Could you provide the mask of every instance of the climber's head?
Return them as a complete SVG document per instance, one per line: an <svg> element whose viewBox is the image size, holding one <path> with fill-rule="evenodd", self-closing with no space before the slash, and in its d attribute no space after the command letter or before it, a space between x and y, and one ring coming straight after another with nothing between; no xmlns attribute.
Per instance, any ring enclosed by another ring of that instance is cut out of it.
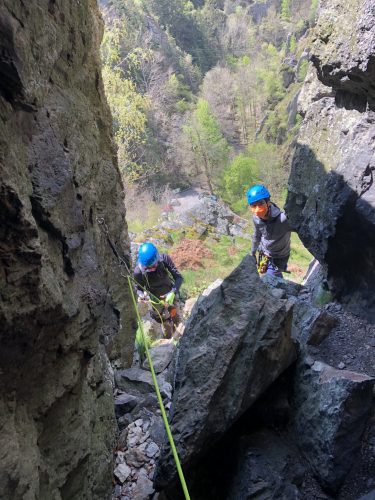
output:
<svg viewBox="0 0 375 500"><path fill-rule="evenodd" d="M251 212L255 215L260 218L267 218L270 202L270 194L266 187L262 185L253 185L247 192L247 199Z"/></svg>
<svg viewBox="0 0 375 500"><path fill-rule="evenodd" d="M147 272L151 272L155 270L157 266L159 258L159 254L157 249L155 245L151 242L143 243L139 249L138 258L138 264Z"/></svg>

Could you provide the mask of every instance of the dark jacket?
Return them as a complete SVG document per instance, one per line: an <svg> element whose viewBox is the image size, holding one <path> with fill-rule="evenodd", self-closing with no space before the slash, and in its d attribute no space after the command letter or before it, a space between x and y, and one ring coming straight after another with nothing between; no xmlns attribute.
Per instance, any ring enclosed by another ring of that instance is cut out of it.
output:
<svg viewBox="0 0 375 500"><path fill-rule="evenodd" d="M143 292L143 288L152 294L159 298L172 290L178 292L183 280L181 275L171 258L166 254L160 254L158 264L156 270L152 272L142 272L139 266L137 265L134 270L134 280L142 286L140 288Z"/></svg>
<svg viewBox="0 0 375 500"><path fill-rule="evenodd" d="M253 215L254 230L252 246L252 253L259 249L272 258L278 259L289 257L290 251L290 246L291 230L286 215L275 204L271 203L270 206L269 218L265 220Z"/></svg>

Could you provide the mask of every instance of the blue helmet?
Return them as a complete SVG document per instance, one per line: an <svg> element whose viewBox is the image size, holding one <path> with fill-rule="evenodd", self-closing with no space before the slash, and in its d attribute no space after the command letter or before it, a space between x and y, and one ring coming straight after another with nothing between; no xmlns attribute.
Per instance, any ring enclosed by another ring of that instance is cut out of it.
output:
<svg viewBox="0 0 375 500"><path fill-rule="evenodd" d="M150 267L157 263L159 255L156 247L153 243L147 242L140 246L138 256L138 263L141 265L145 267Z"/></svg>
<svg viewBox="0 0 375 500"><path fill-rule="evenodd" d="M270 198L270 194L266 187L262 185L253 185L255 186L250 187L248 191L247 192L247 200L249 205L256 202L261 200L264 199Z"/></svg>

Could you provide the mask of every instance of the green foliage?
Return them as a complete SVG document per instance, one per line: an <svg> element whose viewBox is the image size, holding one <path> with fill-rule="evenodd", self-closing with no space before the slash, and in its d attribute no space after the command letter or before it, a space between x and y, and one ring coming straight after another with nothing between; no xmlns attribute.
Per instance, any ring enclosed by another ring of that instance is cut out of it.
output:
<svg viewBox="0 0 375 500"><path fill-rule="evenodd" d="M194 270L189 269L182 271L184 280L181 291L184 299L199 295L210 284L220 277L222 279L229 275L232 270L240 264L245 255L249 253L251 245L249 240L238 238L234 239L223 235L219 240L213 239L206 240L208 246L213 253L213 257L202 261L202 269ZM286 278L297 282L301 282L305 274L312 257L300 241L296 233L292 233L291 244L291 256L289 262L290 274L285 275Z"/></svg>
<svg viewBox="0 0 375 500"><path fill-rule="evenodd" d="M184 270L182 273L184 280L181 289L182 295L185 299L199 295L210 284L219 278L224 279L241 261L245 255L249 252L250 242L241 238L237 238L233 241L232 237L223 236L218 240L211 239L207 241L207 245L213 253L213 257L202 261L203 269L195 270ZM234 252L229 252L231 248Z"/></svg>
<svg viewBox="0 0 375 500"><path fill-rule="evenodd" d="M309 64L307 60L303 60L301 64L300 65L297 77L298 79L298 81L303 82L306 76L308 69Z"/></svg>
<svg viewBox="0 0 375 500"><path fill-rule="evenodd" d="M143 5L144 11L156 16L163 27L168 30L182 50L192 55L194 63L198 65L203 71L206 71L215 64L217 58L208 38L207 38L204 30L200 24L193 3L182 0L144 0Z"/></svg>
<svg viewBox="0 0 375 500"><path fill-rule="evenodd" d="M190 123L184 126L183 131L189 143L196 164L200 167L201 171L205 176L210 190L213 191L214 184L216 183L219 175L226 165L228 161L229 151L229 146L221 131L217 120L210 110L208 102L203 99L199 99L195 110L191 118Z"/></svg>
<svg viewBox="0 0 375 500"><path fill-rule="evenodd" d="M146 111L148 104L148 99L138 93L133 82L127 79L122 78L121 70L117 69L113 69L108 65L103 67L102 73L105 90L112 114L115 139L118 146L118 150L119 166L125 177L129 180L134 180L143 170L137 162L137 144L145 140L146 115Z"/></svg>
<svg viewBox="0 0 375 500"><path fill-rule="evenodd" d="M280 0L277 7L271 6L258 25L253 20L247 3L219 0L111 0L111 15L107 17L102 47L103 73L108 99L114 118L114 131L119 148L120 166L127 181L145 182L149 187L171 182L175 186L193 179L200 183L203 174L212 190L221 188L233 205L243 210L243 196L239 194L248 183L241 175L252 167L255 173L261 164L245 148L261 138L286 146L294 137L298 123L291 129L287 122L286 105L290 90L284 88L282 78L282 64L288 50L298 56L303 46L298 40L307 21L308 11L316 11L318 0ZM272 181L278 191L281 178L287 178L278 164L275 180L259 171L257 176ZM303 80L307 67L303 62L297 77L298 82ZM241 155L234 159L227 172L231 148ZM272 152L272 158L286 152L276 147L276 153ZM144 222L136 217L133 225L140 227ZM229 186L231 174L236 181L233 187ZM285 41L290 31L291 35L288 48ZM205 73L217 63L217 67Z"/></svg>
<svg viewBox="0 0 375 500"><path fill-rule="evenodd" d="M180 76L179 78L174 72L169 78L164 88L164 98L168 105L168 109L169 113L182 113L190 109L193 96L190 87L182 82Z"/></svg>
<svg viewBox="0 0 375 500"><path fill-rule="evenodd" d="M156 225L160 216L161 212L160 207L156 203L150 202L145 206L144 206L142 211L134 212L128 209L127 211L128 229L131 232L138 234L147 229Z"/></svg>
<svg viewBox="0 0 375 500"><path fill-rule="evenodd" d="M290 0L281 0L281 18L286 21L290 20L291 15L290 8Z"/></svg>
<svg viewBox="0 0 375 500"><path fill-rule="evenodd" d="M275 103L281 99L285 93L285 89L283 87L280 72L282 58L282 54L280 54L275 46L271 44L264 44L262 48L263 50L263 63L256 70L257 77L263 85L267 100L271 103Z"/></svg>
<svg viewBox="0 0 375 500"><path fill-rule="evenodd" d="M281 197L282 190L286 180L284 171L280 162L278 149L276 145L267 143L263 141L259 141L250 145L246 153L237 156L225 170L223 177L223 184L224 196L228 201L234 210L243 213L246 206L245 199L246 190L253 184L260 182L264 183L269 189L274 199L278 201Z"/></svg>
<svg viewBox="0 0 375 500"><path fill-rule="evenodd" d="M311 0L311 3L309 16L310 20L313 23L315 21L316 17L316 15L319 3L319 0Z"/></svg>
<svg viewBox="0 0 375 500"><path fill-rule="evenodd" d="M318 306L322 306L327 304L333 301L334 298L332 292L329 290L324 289L321 285L315 298L315 301Z"/></svg>
<svg viewBox="0 0 375 500"><path fill-rule="evenodd" d="M145 332L143 327L143 334L140 326L138 326L136 333L135 342L135 346L138 352L141 362L145 359L146 355L146 344L148 349L151 347L152 341L151 337Z"/></svg>
<svg viewBox="0 0 375 500"><path fill-rule="evenodd" d="M235 157L225 171L223 178L223 186L225 193L229 200L235 200L245 196L246 191L250 185L256 183L259 177L259 168L257 160L253 157L242 154Z"/></svg>
<svg viewBox="0 0 375 500"><path fill-rule="evenodd" d="M296 38L293 34L290 39L289 48L289 50L291 53L295 53L296 52L297 44Z"/></svg>

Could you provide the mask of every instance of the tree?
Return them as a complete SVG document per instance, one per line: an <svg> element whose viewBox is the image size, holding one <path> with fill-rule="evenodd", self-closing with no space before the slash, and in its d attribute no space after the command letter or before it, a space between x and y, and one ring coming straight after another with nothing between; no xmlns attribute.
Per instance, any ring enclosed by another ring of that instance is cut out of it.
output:
<svg viewBox="0 0 375 500"><path fill-rule="evenodd" d="M198 99L197 107L191 118L190 123L183 127L183 133L188 140L188 142L196 170L205 177L210 193L214 194L214 186L219 184L219 178L221 173L227 164L229 153L229 146L222 134L217 120L211 112L207 101L203 99Z"/></svg>
<svg viewBox="0 0 375 500"><path fill-rule="evenodd" d="M103 67L102 73L105 90L108 102L112 112L114 133L115 139L118 146L119 167L127 181L133 180L141 173L142 169L137 156L138 146L144 139L145 135L146 121L146 110L148 106L148 99L137 92L134 83L127 79L122 78L121 69L114 70L108 65Z"/></svg>
<svg viewBox="0 0 375 500"><path fill-rule="evenodd" d="M239 136L238 131L238 127L236 121L236 100L234 88L235 81L233 72L228 68L216 66L206 74L202 86L201 96L209 103L209 107L220 125L220 128L223 134L230 143L238 143Z"/></svg>
<svg viewBox="0 0 375 500"><path fill-rule="evenodd" d="M267 143L263 141L259 141L252 144L248 147L246 152L236 156L226 168L223 175L223 185L224 193L228 200L233 205L245 197L246 190L253 184L260 182L264 183L269 189L272 194L273 199L279 202L282 197L282 191L285 185L287 176L286 169L283 169L280 160L280 152L276 145Z"/></svg>
<svg viewBox="0 0 375 500"><path fill-rule="evenodd" d="M319 0L311 0L311 3L309 16L311 24L314 24L316 17L317 9L318 11Z"/></svg>
<svg viewBox="0 0 375 500"><path fill-rule="evenodd" d="M293 55L296 51L297 47L297 43L295 35L293 35L290 37L289 46L289 50Z"/></svg>
<svg viewBox="0 0 375 500"><path fill-rule="evenodd" d="M230 164L225 170L223 178L223 185L224 191L228 198L231 202L235 201L245 196L246 190L253 184L257 182L259 177L257 160L245 154L242 154L235 157Z"/></svg>
<svg viewBox="0 0 375 500"><path fill-rule="evenodd" d="M290 8L290 0L281 0L281 18L286 21L290 20L291 15Z"/></svg>
<svg viewBox="0 0 375 500"><path fill-rule="evenodd" d="M285 90L283 87L280 74L281 58L282 54L278 52L276 47L271 44L264 44L262 48L262 60L258 67L259 69L256 70L257 76L262 82L268 103L274 103L279 101L283 97Z"/></svg>

